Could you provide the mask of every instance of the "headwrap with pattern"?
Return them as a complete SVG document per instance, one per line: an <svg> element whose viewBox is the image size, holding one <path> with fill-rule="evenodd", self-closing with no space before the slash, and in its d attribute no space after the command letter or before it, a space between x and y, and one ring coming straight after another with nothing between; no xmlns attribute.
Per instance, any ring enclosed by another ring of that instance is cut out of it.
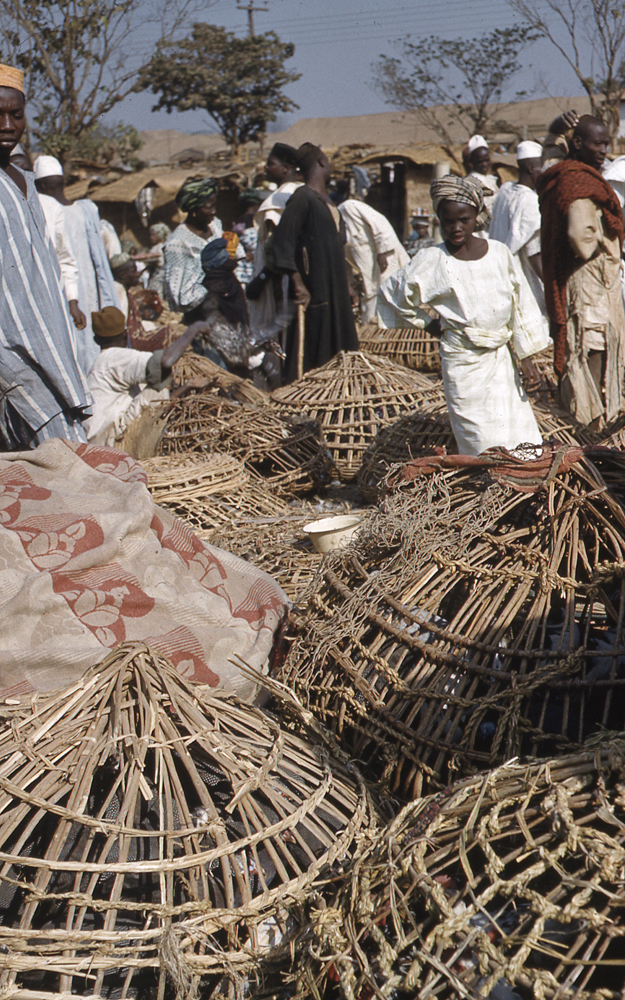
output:
<svg viewBox="0 0 625 1000"><path fill-rule="evenodd" d="M438 213L438 207L441 201L451 201L469 205L474 208L479 216L484 210L484 200L480 184L475 183L471 177L462 178L449 174L441 178L437 179L431 182L430 192L434 209Z"/></svg>
<svg viewBox="0 0 625 1000"><path fill-rule="evenodd" d="M186 181L178 192L175 199L176 203L182 211L189 213L197 210L203 206L218 189L218 185L216 180L212 178L200 177L194 177Z"/></svg>

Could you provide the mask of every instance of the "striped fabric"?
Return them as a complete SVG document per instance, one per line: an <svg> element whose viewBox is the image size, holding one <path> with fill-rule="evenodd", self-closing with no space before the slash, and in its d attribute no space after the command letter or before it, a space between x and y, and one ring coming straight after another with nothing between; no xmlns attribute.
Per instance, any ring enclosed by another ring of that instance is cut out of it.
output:
<svg viewBox="0 0 625 1000"><path fill-rule="evenodd" d="M34 434L60 414L66 414L68 419L57 423L58 427L70 426L92 402L86 381L77 364L75 335L62 289L59 268L32 177L26 173L27 199L4 171L0 170L0 395L0 438L8 448L15 447L10 427L25 424ZM76 440L74 431L69 439Z"/></svg>

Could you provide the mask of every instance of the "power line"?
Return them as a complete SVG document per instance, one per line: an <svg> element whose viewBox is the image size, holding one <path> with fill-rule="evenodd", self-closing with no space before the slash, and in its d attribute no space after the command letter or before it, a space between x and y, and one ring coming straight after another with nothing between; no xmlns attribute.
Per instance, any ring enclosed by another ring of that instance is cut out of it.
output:
<svg viewBox="0 0 625 1000"><path fill-rule="evenodd" d="M237 0L237 10L247 11L248 15L248 24L249 36L253 37L255 33L254 30L254 12L270 12L266 3L262 6L254 6L253 0L249 0L249 4L245 5L242 0Z"/></svg>

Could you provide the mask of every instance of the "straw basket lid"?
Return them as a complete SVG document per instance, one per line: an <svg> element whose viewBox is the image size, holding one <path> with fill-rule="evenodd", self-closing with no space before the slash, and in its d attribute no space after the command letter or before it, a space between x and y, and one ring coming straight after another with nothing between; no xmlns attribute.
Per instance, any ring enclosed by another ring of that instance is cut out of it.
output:
<svg viewBox="0 0 625 1000"><path fill-rule="evenodd" d="M618 453L552 447L533 463L494 450L476 458L456 455L413 462L420 475L384 500L365 520L351 549L325 559L305 610L292 618L297 637L280 677L305 695L313 713L338 734L344 749L399 795L412 798L425 785L442 787L459 774L490 768L521 753L535 756L574 750L602 727L625 730L625 510L619 496L608 489L595 464L601 459L622 482L625 471L625 455Z"/></svg>
<svg viewBox="0 0 625 1000"><path fill-rule="evenodd" d="M413 327L390 329L367 325L359 335L360 346L368 353L383 356L412 369L426 371L440 371L441 367L439 347L440 337L423 328Z"/></svg>
<svg viewBox="0 0 625 1000"><path fill-rule="evenodd" d="M373 982L380 997L401 996L452 998L485 997L513 1000L522 997L621 1000L625 928L622 917L625 870L625 742L620 741L558 760L542 760L528 766L508 765L488 774L452 785L448 792L412 803L370 844L331 891L324 893L324 907L310 907L308 948L301 953L298 979L302 996L313 981L320 996L331 986L345 999L363 996Z"/></svg>
<svg viewBox="0 0 625 1000"><path fill-rule="evenodd" d="M148 487L156 503L171 510L178 516L183 518L203 540L227 549L235 554L241 554L232 542L237 540L242 527L261 520L263 524L291 514L291 509L286 499L277 494L256 475L251 475L240 460L228 454L215 453L209 454L190 453L161 456L143 463L148 475ZM224 544L226 537L231 544Z"/></svg>
<svg viewBox="0 0 625 1000"><path fill-rule="evenodd" d="M353 854L357 834L372 821L368 797L356 778L261 711L220 692L201 692L184 681L166 660L142 644L123 644L73 688L17 714L0 737L0 946L0 984L4 992L36 983L39 998L70 993L148 998L170 995L169 977L178 996L207 995L221 980L254 974L261 959L290 934L283 903L302 899L321 871Z"/></svg>
<svg viewBox="0 0 625 1000"><path fill-rule="evenodd" d="M248 471L266 480L274 489L284 494L303 495L330 482L335 474L332 460L321 438L318 425L312 419L292 414L280 414L272 408L237 403L207 390L171 401L162 412L168 427L160 443L160 454L182 454L192 452L225 452L242 460Z"/></svg>
<svg viewBox="0 0 625 1000"><path fill-rule="evenodd" d="M161 456L146 460L142 463L148 477L148 487L156 503L163 502L170 505L178 499L194 499L228 491L233 492L249 482L250 477L242 462L232 456L218 453L204 456L192 453L187 455Z"/></svg>
<svg viewBox="0 0 625 1000"><path fill-rule="evenodd" d="M206 358L191 351L187 351L175 364L173 369L176 385L182 385L190 379L203 378L207 380L206 388L218 391L221 395L239 402L247 402L257 405L267 405L271 402L269 394L255 387L251 380L241 378L216 364Z"/></svg>
<svg viewBox="0 0 625 1000"><path fill-rule="evenodd" d="M392 423L405 413L417 409L433 411L444 409L446 404L441 380L410 370L387 359L358 352L339 352L327 365L306 373L302 379L273 393L273 401L282 410L307 414L319 422L328 447L343 479L348 480L356 476L365 451L381 427Z"/></svg>

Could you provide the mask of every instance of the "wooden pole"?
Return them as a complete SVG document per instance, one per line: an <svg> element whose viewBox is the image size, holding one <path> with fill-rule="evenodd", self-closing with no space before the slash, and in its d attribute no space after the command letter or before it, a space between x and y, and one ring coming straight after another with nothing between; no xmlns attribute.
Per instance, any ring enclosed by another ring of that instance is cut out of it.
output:
<svg viewBox="0 0 625 1000"><path fill-rule="evenodd" d="M300 304L298 307L298 333L297 356L297 376L298 380L303 377L304 357L305 323L305 311L304 306Z"/></svg>

